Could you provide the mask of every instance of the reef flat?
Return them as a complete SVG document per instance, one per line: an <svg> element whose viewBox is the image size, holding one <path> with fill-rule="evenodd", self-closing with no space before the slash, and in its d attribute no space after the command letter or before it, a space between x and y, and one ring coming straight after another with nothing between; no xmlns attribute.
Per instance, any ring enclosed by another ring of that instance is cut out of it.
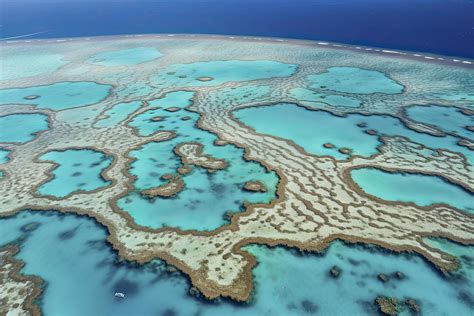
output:
<svg viewBox="0 0 474 316"><path fill-rule="evenodd" d="M52 65L39 67L33 71L5 75L0 82L0 118L16 115L34 115L48 118L48 123L19 140L7 138L0 143L1 151L8 151L8 158L0 166L0 217L9 217L25 209L58 211L89 216L107 228L109 241L122 258L142 264L158 259L164 260L189 276L194 288L210 299L222 296L241 301L249 300L254 286L252 268L257 264L254 255L245 248L259 245L292 247L307 251L320 251L336 240L374 245L397 252L416 253L446 273L459 267L456 257L425 241L430 237L441 237L466 245L474 244L474 215L446 201L416 204L431 199L389 199L367 192L352 177L353 171L371 168L392 173L432 176L461 190L468 206L474 203L474 185L472 123L474 112L474 67L469 63L448 63L445 58L418 60L406 56L332 47L310 42L188 36L140 36L9 43L2 44L2 60L41 51ZM61 165L60 155L86 153L83 163L69 160ZM455 118L459 125L443 122L445 112ZM434 116L416 111L435 108ZM132 59L123 52L144 54ZM90 185L82 189L83 177Z"/></svg>

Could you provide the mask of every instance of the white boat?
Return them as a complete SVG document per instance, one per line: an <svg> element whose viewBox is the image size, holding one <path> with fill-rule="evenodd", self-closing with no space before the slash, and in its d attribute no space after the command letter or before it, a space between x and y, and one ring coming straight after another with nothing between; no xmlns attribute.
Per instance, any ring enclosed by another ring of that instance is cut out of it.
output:
<svg viewBox="0 0 474 316"><path fill-rule="evenodd" d="M120 292L117 292L113 295L116 297L121 298L125 298L125 294Z"/></svg>

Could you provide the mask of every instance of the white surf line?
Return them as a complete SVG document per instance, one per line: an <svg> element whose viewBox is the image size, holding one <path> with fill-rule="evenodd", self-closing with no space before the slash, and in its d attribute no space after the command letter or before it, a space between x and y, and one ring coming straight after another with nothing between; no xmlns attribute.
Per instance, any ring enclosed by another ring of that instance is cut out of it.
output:
<svg viewBox="0 0 474 316"><path fill-rule="evenodd" d="M383 53L392 54L406 55L406 53L397 51L389 50L382 50Z"/></svg>
<svg viewBox="0 0 474 316"><path fill-rule="evenodd" d="M14 39L23 38L40 34L46 33L49 31L40 31L42 32L38 32L26 34L15 36L3 38L0 38L0 41L6 41L12 39Z"/></svg>
<svg viewBox="0 0 474 316"><path fill-rule="evenodd" d="M411 55L411 56L423 59L430 60L448 61L456 63L460 63L468 65L474 65L474 61L446 58L415 53L409 53L400 51L385 49L347 45L318 41L311 41L317 45L326 46L330 46L338 48L350 48L358 50L373 51L380 53L387 54ZM29 43L33 41L38 42L44 42L49 43L71 41L90 40L93 38L83 38L79 37L71 38L65 38L54 40L39 39L25 40L8 40L11 39L22 38L48 32L47 30L42 32L38 32L5 38L0 38L0 41L4 41L7 43ZM261 37L241 36L231 36L211 34L210 38L226 37L230 39L236 39L241 38L241 39L262 41L265 39ZM130 38L147 36L146 34L125 34L121 35L114 35L118 37ZM148 35L158 38L166 36L175 38L176 34L165 34L155 35L152 34ZM282 42L286 42L288 39L274 38L273 41ZM194 37L199 35L194 34L180 34Z"/></svg>
<svg viewBox="0 0 474 316"><path fill-rule="evenodd" d="M359 50L372 51L385 54L393 54L407 56L409 53L401 51L391 50L357 46L346 45L334 43L324 42L319 41L314 43L323 46L330 46L340 48L351 48ZM451 59L453 60L443 58L441 57L437 57L426 55L414 53L413 52L412 56L428 60L451 61L458 63L468 64L470 65L474 64L474 62L465 60ZM240 36L239 38L245 39L262 41L264 38L260 37ZM272 41L284 42L286 39L273 38ZM235 39L235 36L230 36L222 35L229 39ZM219 35L213 35L210 37L219 37Z"/></svg>
<svg viewBox="0 0 474 316"><path fill-rule="evenodd" d="M407 52L385 49L380 49L367 47L355 46L337 44L333 43L323 42L316 42L317 45L337 47L345 47L352 48L357 50L374 51L380 53L387 54L408 55ZM446 59L441 57L437 57L426 55L415 53L411 56L428 60L451 61L457 63L461 63L470 65L474 65L474 62L466 60L452 59Z"/></svg>

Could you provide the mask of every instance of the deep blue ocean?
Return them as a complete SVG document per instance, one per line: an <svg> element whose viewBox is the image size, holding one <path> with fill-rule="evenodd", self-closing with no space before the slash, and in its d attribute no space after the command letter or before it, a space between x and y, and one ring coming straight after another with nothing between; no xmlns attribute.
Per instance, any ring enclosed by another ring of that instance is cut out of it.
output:
<svg viewBox="0 0 474 316"><path fill-rule="evenodd" d="M0 0L0 36L4 38L39 32L45 32L31 37L63 37L146 33L194 33L251 35L311 39L406 50L474 58L474 0L154 0Z"/></svg>

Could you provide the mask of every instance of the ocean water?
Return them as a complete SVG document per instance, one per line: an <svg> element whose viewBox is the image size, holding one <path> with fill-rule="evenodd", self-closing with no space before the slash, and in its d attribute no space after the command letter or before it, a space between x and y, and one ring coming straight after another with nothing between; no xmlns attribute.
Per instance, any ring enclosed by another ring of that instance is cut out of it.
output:
<svg viewBox="0 0 474 316"><path fill-rule="evenodd" d="M0 36L6 38L36 33L29 38L44 38L128 34L157 33L183 33L224 34L281 37L311 39L425 52L474 58L474 31L472 27L474 4L473 0L428 0L406 1L386 0L382 2L378 0L355 1L351 0L321 0L317 1L303 0L177 0L173 1L127 0L118 1L104 0L5 0L0 3L1 21Z"/></svg>
<svg viewBox="0 0 474 316"><path fill-rule="evenodd" d="M16 258L23 260L26 264L20 272L40 276L45 282L38 303L44 315L169 315L306 315L310 314L377 315L373 301L379 295L394 297L399 301L402 314L410 314L402 301L410 298L415 299L425 315L470 315L472 308L474 277L472 271L473 252L471 247L465 247L440 240L431 240L434 246L450 249L451 253L460 255L461 268L452 275L444 276L418 256L385 252L375 247L350 246L336 241L322 254L305 255L293 250L252 245L244 248L256 257L259 263L253 270L255 286L251 302L238 304L223 299L210 302L190 296L188 292L190 285L186 277L176 272L168 272L166 266L158 260L142 266L118 260L117 255L106 241L106 230L89 218L72 215L62 215L56 212L38 212L24 211L14 217L0 219L0 246L12 242L20 242L20 251ZM342 273L337 279L330 276L329 271L333 266L338 266ZM384 283L377 278L378 273L385 273L390 281ZM118 299L113 296L116 291L125 293L125 299ZM402 278L395 277L395 272L402 272Z"/></svg>
<svg viewBox="0 0 474 316"><path fill-rule="evenodd" d="M427 206L436 203L444 203L465 211L474 214L474 195L456 185L449 183L438 177L419 174L397 173L393 173L385 172L379 169L371 168L354 169L351 173L352 178L356 184L360 186L362 190L369 194L385 200L394 201L413 202L418 205L423 206Z"/></svg>
<svg viewBox="0 0 474 316"><path fill-rule="evenodd" d="M13 115L0 116L0 142L4 142L23 143L32 140L36 137L36 133L44 131L48 129L48 116L41 114L11 114ZM22 126L21 130L17 128L18 126Z"/></svg>
<svg viewBox="0 0 474 316"><path fill-rule="evenodd" d="M181 160L173 151L178 144L185 142L198 142L204 145L204 154L208 154L216 158L225 159L228 163L228 168L211 173L200 167L194 167L191 173L182 177L185 184L183 191L171 198L158 198L151 200L143 197L135 190L118 201L118 206L129 213L137 224L149 227L158 228L168 226L184 229L211 230L228 223L228 219L224 217L226 212L238 212L243 210L243 205L245 201L253 203L268 203L274 198L278 179L275 173L266 171L264 167L255 162L248 162L243 159L243 150L232 145L218 146L214 145L215 135L196 127L199 114L184 109L191 104L192 92L184 91L177 91L166 94L162 99L157 99L150 102L150 109L135 117L129 124L137 129L141 135L149 135L159 130L175 131L176 137L163 142L152 142L144 145L140 148L131 152L130 156L136 159L131 165L130 173L136 177L134 187L139 191L152 188L168 182L160 177L166 174L176 174L176 170L181 164ZM268 192L249 192L243 190L244 183L251 180L258 180L265 184ZM181 110L170 112L165 110L171 106ZM160 117L161 121L151 121L152 117Z"/></svg>
<svg viewBox="0 0 474 316"><path fill-rule="evenodd" d="M311 111L292 104L282 103L270 106L246 108L234 112L235 117L258 132L272 135L291 140L308 152L319 155L329 155L339 159L344 159L349 156L339 152L338 148L346 147L351 149L353 155L369 156L378 152L377 147L380 143L377 136L384 135L397 135L406 137L415 142L434 149L446 149L464 154L472 164L474 160L473 152L465 147L457 145L459 139L451 136L439 137L432 136L428 134L416 132L405 127L399 119L386 115L372 115L368 116L357 114L349 114L345 117L337 116L323 110ZM369 135L365 131L372 129L378 131L379 135ZM332 143L335 148L324 148L324 143ZM358 124L366 124L366 127L359 127ZM282 125L288 127L283 129Z"/></svg>
<svg viewBox="0 0 474 316"><path fill-rule="evenodd" d="M70 149L63 151L50 151L38 159L45 161L52 161L58 165L51 171L53 178L41 185L38 189L38 193L42 195L48 195L60 198L64 197L74 192L80 191L91 191L105 186L111 183L111 181L107 181L101 176L101 172L111 164L112 158L107 156L103 153L87 149Z"/></svg>

